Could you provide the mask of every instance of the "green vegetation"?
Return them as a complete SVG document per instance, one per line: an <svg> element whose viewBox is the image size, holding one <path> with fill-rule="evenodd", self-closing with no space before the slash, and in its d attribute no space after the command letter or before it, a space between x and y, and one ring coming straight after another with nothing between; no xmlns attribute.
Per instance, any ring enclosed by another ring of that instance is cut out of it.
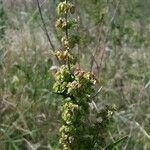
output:
<svg viewBox="0 0 150 150"><path fill-rule="evenodd" d="M150 108L149 104L150 94L150 53L149 49L150 45L150 40L149 0L125 0L85 0L87 1L79 0L72 1L67 17L64 15L62 10L55 8L59 5L60 1L40 1L41 10L50 39L56 51L52 53L53 49L47 39L36 1L22 1L0 0L0 150L22 150L27 149L56 150L68 147L71 149L100 149L104 148L108 150L113 148L118 150L122 149L131 150L150 150L150 115ZM56 10L60 12L57 17Z"/></svg>

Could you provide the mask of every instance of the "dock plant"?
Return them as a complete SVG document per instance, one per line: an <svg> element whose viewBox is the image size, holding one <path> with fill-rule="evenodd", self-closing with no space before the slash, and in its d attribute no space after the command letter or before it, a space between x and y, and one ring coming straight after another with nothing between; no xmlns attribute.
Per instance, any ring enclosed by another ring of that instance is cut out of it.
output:
<svg viewBox="0 0 150 150"><path fill-rule="evenodd" d="M90 103L92 103L92 99L91 95L95 92L95 85L97 84L97 80L93 73L80 68L78 64L78 60L73 51L74 47L80 42L80 37L75 33L75 28L79 22L75 19L71 19L75 11L75 6L69 0L65 0L60 2L57 7L58 17L55 24L56 29L60 31L61 35L60 39L61 43L61 49L55 51L54 54L58 59L61 65L57 70L55 74L55 82L53 88L55 93L62 96L61 117L61 126L59 130L60 136L59 142L61 150L79 150L96 149L100 149L105 146L105 136L107 132L107 127L112 118L112 116L114 109L113 107L107 106L94 114L93 120L89 118L91 110L90 109Z"/></svg>

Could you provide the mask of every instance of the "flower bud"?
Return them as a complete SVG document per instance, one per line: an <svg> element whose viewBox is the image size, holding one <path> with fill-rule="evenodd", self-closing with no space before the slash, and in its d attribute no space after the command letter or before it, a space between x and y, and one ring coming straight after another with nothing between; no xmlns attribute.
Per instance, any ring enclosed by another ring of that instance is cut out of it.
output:
<svg viewBox="0 0 150 150"><path fill-rule="evenodd" d="M62 37L61 41L63 45L65 48L69 48L69 39L68 41L67 37Z"/></svg>

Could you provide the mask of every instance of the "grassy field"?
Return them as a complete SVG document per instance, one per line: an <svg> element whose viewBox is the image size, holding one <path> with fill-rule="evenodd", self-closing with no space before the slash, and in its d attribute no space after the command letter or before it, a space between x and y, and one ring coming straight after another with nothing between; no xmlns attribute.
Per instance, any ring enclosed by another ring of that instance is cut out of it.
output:
<svg viewBox="0 0 150 150"><path fill-rule="evenodd" d="M0 38L0 150L24 150L28 149L35 150L54 150L58 150L58 136L60 113L61 98L56 95L52 92L52 88L54 80L52 68L58 65L55 59L51 53L52 49L43 30L43 26L38 11L36 1L18 1L9 0L0 5ZM120 30L128 34L121 33L117 30L110 30L106 45L104 32L110 27L106 24L96 24L95 18L99 4L91 4L91 0L85 1L75 1L78 9L76 16L80 16L80 26L77 30L82 37L82 42L79 46L75 48L75 53L80 57L80 65L87 70L93 70L99 81L98 89L102 87L100 92L95 101L98 108L105 104L115 104L117 108L114 118L114 122L108 133L109 135L108 139L112 141L119 139L119 137L128 136L128 140L115 148L118 150L150 150L150 48L150 25L148 11L148 1L146 1L144 6L140 8L136 13L143 12L145 17L133 20L126 19ZM55 31L54 27L55 13L55 3L52 1L41 1L43 15L52 41L56 49L60 47L59 38L59 32ZM125 13L122 9L123 13L118 13L117 17L121 25L122 18L118 18ZM106 22L109 21L110 18L106 18ZM88 8L92 6L92 11ZM121 45L116 43L121 41ZM2 5L4 10L1 9Z"/></svg>

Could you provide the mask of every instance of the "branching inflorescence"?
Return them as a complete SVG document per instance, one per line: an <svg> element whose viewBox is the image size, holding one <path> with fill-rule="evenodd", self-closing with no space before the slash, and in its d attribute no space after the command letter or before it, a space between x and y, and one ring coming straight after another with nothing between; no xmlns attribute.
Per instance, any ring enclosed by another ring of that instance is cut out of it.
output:
<svg viewBox="0 0 150 150"><path fill-rule="evenodd" d="M77 24L77 21L70 19L69 15L74 14L75 10L75 6L67 0L59 3L57 7L57 12L59 17L57 20L55 25L57 29L61 31L62 35L61 40L62 45L62 49L55 52L54 54L60 61L62 65L60 67L57 71L55 75L55 83L53 88L55 93L62 95L63 99L62 106L62 114L61 118L62 118L60 130L60 138L59 142L63 150L77 150L81 149L94 148L97 143L95 140L97 137L99 140L99 132L95 132L94 130L107 125L100 123L96 122L91 125L88 122L88 116L90 111L89 108L90 108L89 104L91 101L90 96L94 91L94 86L97 81L92 73L83 70L77 67L77 58L73 54L71 50L75 47L75 45L79 43L80 37L71 32ZM105 108L105 112L102 114L101 112L102 119L106 117L105 122L107 124L108 114L109 116L108 112Z"/></svg>

